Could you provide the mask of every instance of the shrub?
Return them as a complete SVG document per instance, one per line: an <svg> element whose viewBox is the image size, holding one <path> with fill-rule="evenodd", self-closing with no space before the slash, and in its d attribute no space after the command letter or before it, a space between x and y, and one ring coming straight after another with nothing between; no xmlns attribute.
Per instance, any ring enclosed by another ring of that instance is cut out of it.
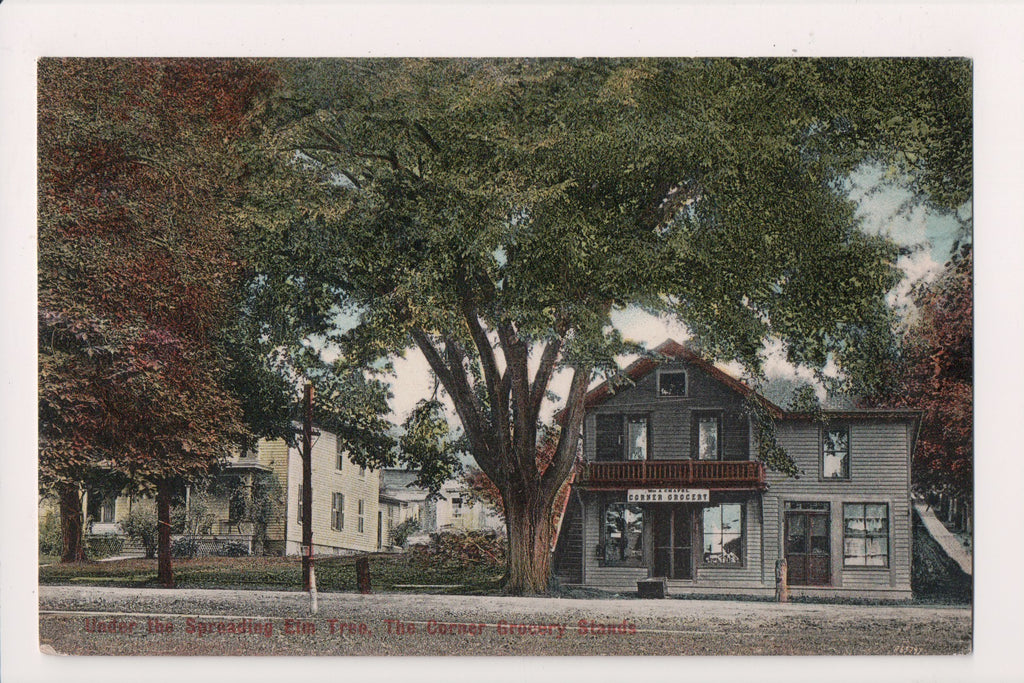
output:
<svg viewBox="0 0 1024 683"><path fill-rule="evenodd" d="M133 510L120 524L121 528L125 535L143 546L146 558L151 559L156 556L158 541L158 527L156 514L151 511Z"/></svg>
<svg viewBox="0 0 1024 683"><path fill-rule="evenodd" d="M107 534L90 535L85 538L86 552L90 558L96 559L113 556L118 554L122 551L124 544L124 538L116 534L111 533Z"/></svg>
<svg viewBox="0 0 1024 683"><path fill-rule="evenodd" d="M246 544L236 541L227 541L219 549L217 553L219 556L234 557L248 556L250 553L249 548Z"/></svg>
<svg viewBox="0 0 1024 683"><path fill-rule="evenodd" d="M403 546L410 535L411 535L420 529L420 525L417 519L413 518L409 518L395 526L390 531L390 540L392 545L397 546Z"/></svg>
<svg viewBox="0 0 1024 683"><path fill-rule="evenodd" d="M198 553L199 545L196 539L191 537L184 537L176 540L172 543L171 550L172 557L177 558L194 558Z"/></svg>
<svg viewBox="0 0 1024 683"><path fill-rule="evenodd" d="M62 534L60 520L58 515L48 511L40 520L39 525L39 553L46 555L60 556L62 552Z"/></svg>

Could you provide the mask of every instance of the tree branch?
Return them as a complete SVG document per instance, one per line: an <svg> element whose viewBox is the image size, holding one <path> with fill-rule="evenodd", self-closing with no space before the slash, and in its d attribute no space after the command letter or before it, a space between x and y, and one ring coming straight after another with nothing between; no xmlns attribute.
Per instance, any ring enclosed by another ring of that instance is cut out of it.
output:
<svg viewBox="0 0 1024 683"><path fill-rule="evenodd" d="M574 372L566 407L566 412L556 450L551 463L541 478L541 494L544 499L554 496L571 471L576 459L576 453L584 416L584 398L590 381L591 369L577 367Z"/></svg>
<svg viewBox="0 0 1024 683"><path fill-rule="evenodd" d="M442 384L451 397L464 428L475 458L483 471L497 484L508 480L499 459L496 459L482 423L482 411L462 370L456 373L444 360L426 333L415 325L411 330L412 337Z"/></svg>

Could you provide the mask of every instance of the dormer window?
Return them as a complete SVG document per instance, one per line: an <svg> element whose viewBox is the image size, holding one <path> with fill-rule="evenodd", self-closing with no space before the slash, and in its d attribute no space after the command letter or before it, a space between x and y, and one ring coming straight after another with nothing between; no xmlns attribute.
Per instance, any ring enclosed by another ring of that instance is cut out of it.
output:
<svg viewBox="0 0 1024 683"><path fill-rule="evenodd" d="M663 370L658 372L657 377L657 395L660 397L685 397L687 394L687 374L685 370Z"/></svg>

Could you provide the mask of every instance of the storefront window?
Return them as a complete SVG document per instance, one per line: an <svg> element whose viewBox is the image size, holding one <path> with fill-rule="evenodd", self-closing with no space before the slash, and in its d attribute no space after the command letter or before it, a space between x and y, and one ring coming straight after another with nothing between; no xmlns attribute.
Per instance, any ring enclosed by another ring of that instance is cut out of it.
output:
<svg viewBox="0 0 1024 683"><path fill-rule="evenodd" d="M728 503L703 509L703 563L713 565L737 565L742 563L742 506L737 503Z"/></svg>
<svg viewBox="0 0 1024 683"><path fill-rule="evenodd" d="M640 567L644 566L643 545L644 512L641 506L625 503L611 503L604 510L601 556L604 566L623 566Z"/></svg>
<svg viewBox="0 0 1024 683"><path fill-rule="evenodd" d="M888 504L844 504L844 566L870 566L883 567L888 566Z"/></svg>

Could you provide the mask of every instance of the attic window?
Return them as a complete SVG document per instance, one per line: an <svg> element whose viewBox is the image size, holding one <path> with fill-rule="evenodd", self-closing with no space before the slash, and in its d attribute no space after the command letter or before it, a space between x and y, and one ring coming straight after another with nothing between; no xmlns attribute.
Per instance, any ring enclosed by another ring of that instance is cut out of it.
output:
<svg viewBox="0 0 1024 683"><path fill-rule="evenodd" d="M658 373L658 378L657 395L660 397L685 397L687 394L687 376L685 371L681 370L676 370L672 371L666 370Z"/></svg>

